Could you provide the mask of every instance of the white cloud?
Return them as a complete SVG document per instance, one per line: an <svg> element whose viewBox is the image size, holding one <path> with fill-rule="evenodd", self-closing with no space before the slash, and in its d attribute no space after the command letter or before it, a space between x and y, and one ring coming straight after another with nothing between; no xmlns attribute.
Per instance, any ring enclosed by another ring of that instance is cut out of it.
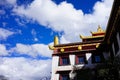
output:
<svg viewBox="0 0 120 80"><path fill-rule="evenodd" d="M16 4L16 0L6 0L8 3L13 5Z"/></svg>
<svg viewBox="0 0 120 80"><path fill-rule="evenodd" d="M14 34L14 32L8 30L3 28L0 28L0 40L2 40L6 39L10 36Z"/></svg>
<svg viewBox="0 0 120 80"><path fill-rule="evenodd" d="M73 6L72 4L66 2L62 2L62 3L58 5L53 2L51 1L53 0L34 0L29 6L25 7L23 6L19 6L12 11L16 12L16 13L21 16L25 16L32 19L38 21L40 25L41 24L54 30L55 31L64 31L65 34L62 36L68 41L73 41L71 42L79 41L79 34L82 34L87 35L90 30L95 31L96 31L98 25L100 24L104 30L106 27L106 26L109 16L113 0L104 0L96 2L95 6L94 4L93 12L88 14L83 14L85 13L81 10L76 10Z"/></svg>
<svg viewBox="0 0 120 80"><path fill-rule="evenodd" d="M16 5L17 0L0 0L0 5L7 7L11 7L11 5L14 6Z"/></svg>
<svg viewBox="0 0 120 80"><path fill-rule="evenodd" d="M49 50L48 45L40 44L24 45L26 44L17 43L16 46L17 47L11 48L11 50L9 51L14 52L21 54L25 54L29 55L33 57L39 56L46 57L51 57L52 52L53 51Z"/></svg>
<svg viewBox="0 0 120 80"><path fill-rule="evenodd" d="M63 36L60 38L60 44L69 43L71 42L67 41Z"/></svg>
<svg viewBox="0 0 120 80"><path fill-rule="evenodd" d="M51 60L33 60L20 57L18 58L0 58L0 75L4 75L6 77L10 79L8 80L40 80L40 78L46 76L50 76L51 68Z"/></svg>
<svg viewBox="0 0 120 80"><path fill-rule="evenodd" d="M3 55L1 56L8 55L8 52L5 45L1 44L0 45L0 56Z"/></svg>
<svg viewBox="0 0 120 80"><path fill-rule="evenodd" d="M43 60L33 59L22 57L10 57L12 58L6 57L0 57L0 75L2 75L9 79L10 80L39 80L44 77L50 77L51 73L50 74L51 70L51 59L47 59ZM20 44L16 44L16 47L12 48L8 50L7 50L5 45L1 44L0 45L0 56L3 55L1 56L5 55L9 55L8 54L13 52L14 53L25 54L29 55L33 57L35 57L39 55L43 57L51 57L51 53L53 52L49 51L48 46L43 44L36 44L28 45L22 44L18 43ZM52 44L51 42L50 44Z"/></svg>

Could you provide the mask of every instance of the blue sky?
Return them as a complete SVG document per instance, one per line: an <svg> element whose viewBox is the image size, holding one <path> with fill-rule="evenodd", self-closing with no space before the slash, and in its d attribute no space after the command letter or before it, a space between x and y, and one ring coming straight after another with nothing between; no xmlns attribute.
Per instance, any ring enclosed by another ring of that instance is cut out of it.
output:
<svg viewBox="0 0 120 80"><path fill-rule="evenodd" d="M16 80L20 79L25 80L39 80L39 78L45 76L50 75L51 69L51 57L52 51L48 50L48 45L52 45L53 43L53 39L55 35L58 35L60 43L78 42L81 41L79 37L80 34L85 35L90 35L90 31L96 31L98 25L102 25L100 26L105 30L110 13L113 1L114 0L0 0L0 61L1 59L0 66L0 75L3 75L11 80ZM30 73L29 75L27 74Z"/></svg>

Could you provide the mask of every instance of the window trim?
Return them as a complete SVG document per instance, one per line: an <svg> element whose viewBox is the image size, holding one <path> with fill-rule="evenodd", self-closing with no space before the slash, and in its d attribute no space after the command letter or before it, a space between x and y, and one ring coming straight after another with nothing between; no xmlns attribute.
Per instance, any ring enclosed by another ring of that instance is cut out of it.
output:
<svg viewBox="0 0 120 80"><path fill-rule="evenodd" d="M93 54L92 57L92 63L102 63L103 61L102 55L98 54ZM100 61L98 62L97 62L95 57L98 56L100 57Z"/></svg>
<svg viewBox="0 0 120 80"><path fill-rule="evenodd" d="M68 77L68 79L66 80L70 80L69 79L69 74L60 74L59 80L64 80L62 79L64 75L65 76Z"/></svg>
<svg viewBox="0 0 120 80"><path fill-rule="evenodd" d="M60 56L59 59L59 66L63 66L70 65L70 61L69 56ZM63 58L67 58L68 60L68 64L63 64L62 60L63 62Z"/></svg>
<svg viewBox="0 0 120 80"><path fill-rule="evenodd" d="M87 64L87 62L85 54L81 55L76 55L75 60L75 64L79 64L77 65L82 64ZM81 58L79 57L84 58L84 62L79 62L79 58Z"/></svg>
<svg viewBox="0 0 120 80"><path fill-rule="evenodd" d="M96 63L100 63L101 61L101 57L98 55L96 55L94 56L95 60Z"/></svg>

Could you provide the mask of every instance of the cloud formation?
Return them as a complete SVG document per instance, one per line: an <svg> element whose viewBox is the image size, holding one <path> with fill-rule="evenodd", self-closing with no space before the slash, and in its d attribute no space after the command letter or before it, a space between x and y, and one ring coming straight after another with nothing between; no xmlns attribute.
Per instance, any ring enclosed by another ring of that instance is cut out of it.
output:
<svg viewBox="0 0 120 80"><path fill-rule="evenodd" d="M8 52L5 45L1 44L0 45L0 57L2 55L3 56L8 55Z"/></svg>
<svg viewBox="0 0 120 80"><path fill-rule="evenodd" d="M38 56L51 58L52 51L50 49L49 51L48 45L42 44L34 44L30 45L19 43L17 43L15 47L13 47L8 50L7 50L5 45L4 44L0 44L0 56L12 55L10 54L12 53L25 54L30 56L34 58L36 58ZM51 42L50 44L52 44Z"/></svg>
<svg viewBox="0 0 120 80"><path fill-rule="evenodd" d="M82 10L78 9L80 10L75 9L73 5L69 3L65 2L65 1L58 5L53 2L51 1L53 0L34 0L30 5L24 6L19 6L16 4L16 0L6 0L7 2L7 4L15 5L13 9L13 12L19 16L24 17L24 18L36 21L41 25L43 25L47 27L47 28L51 28L53 31L64 32L64 33L60 38L60 42L62 43L66 43L71 42L80 41L79 36L79 34L82 34L87 35L90 30L94 31L96 30L98 25L100 24L101 25L103 29L105 29L109 16L113 0L104 0L96 2L93 8L93 12L85 14ZM39 78L50 74L51 68L51 61L50 59L44 60L36 60L20 57L13 58L15 57L10 58L4 57L0 57L0 75L3 75L11 80L16 80L20 79L25 80L39 80ZM5 55L9 55L7 54L12 53L25 54L34 57L39 56L37 55L44 57L51 57L51 53L52 53L48 48L48 46L44 44L34 44L28 45L20 43L16 43L16 46L12 48L9 50L6 49L5 45L1 44L0 45L0 56ZM14 32L1 28L0 29L0 40L4 40L6 39L10 36L14 34ZM4 1L0 3L0 5L4 4L5 0L1 0ZM36 35L33 30L32 34L35 35ZM3 13L2 10L0 13Z"/></svg>
<svg viewBox="0 0 120 80"><path fill-rule="evenodd" d="M53 0L34 0L31 4L26 7L22 6L18 6L12 10L16 13L16 14L20 16L24 16L30 19L32 19L36 21L40 24L52 29L52 30L57 31L62 31L65 33L62 36L69 42L71 42L80 41L79 36L79 34L82 34L87 35L90 30L96 31L98 25L100 24L104 30L106 27L106 26L109 16L113 1L114 0L104 0L96 2L93 8L93 12L86 14L81 10L79 9L80 10L75 9L73 5L69 3L65 2L65 1L58 5L53 2L51 1Z"/></svg>
<svg viewBox="0 0 120 80"><path fill-rule="evenodd" d="M1 60L0 65L0 75L2 75L9 79L10 80L40 80L42 78L46 77L50 77L51 73L50 74L51 70L51 59L37 59L34 57L40 56L44 58L45 57L51 58L50 57L52 52L50 51L49 50L47 45L41 44L25 45L26 44L17 43L16 46L8 50L7 50L5 45L1 44L0 43L0 62ZM6 56L11 55L11 53L25 54L30 56L34 58L17 57L1 57L2 56Z"/></svg>
<svg viewBox="0 0 120 80"><path fill-rule="evenodd" d="M41 77L50 76L51 68L51 60L47 59L49 60L34 60L28 59L21 57L17 58L0 58L0 75L4 75L6 77L10 80L40 80Z"/></svg>
<svg viewBox="0 0 120 80"><path fill-rule="evenodd" d="M16 46L17 47L11 48L11 50L9 51L21 54L25 54L30 56L33 57L41 56L42 57L49 57L50 59L52 52L48 49L48 45L40 44L24 45L26 44L17 43Z"/></svg>
<svg viewBox="0 0 120 80"><path fill-rule="evenodd" d="M3 28L0 28L0 40L4 40L8 38L10 36L14 34L14 32L8 30Z"/></svg>

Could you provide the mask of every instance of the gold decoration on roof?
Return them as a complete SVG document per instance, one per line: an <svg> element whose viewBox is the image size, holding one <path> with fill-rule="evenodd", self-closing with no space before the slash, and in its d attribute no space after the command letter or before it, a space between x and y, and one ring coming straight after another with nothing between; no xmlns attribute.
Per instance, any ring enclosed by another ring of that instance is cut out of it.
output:
<svg viewBox="0 0 120 80"><path fill-rule="evenodd" d="M54 46L48 45L50 46L48 46L50 50L54 50L55 49Z"/></svg>
<svg viewBox="0 0 120 80"><path fill-rule="evenodd" d="M103 32L104 31L100 26L99 24L98 27L97 32Z"/></svg>
<svg viewBox="0 0 120 80"><path fill-rule="evenodd" d="M56 48L54 46L58 45L59 43L59 41L58 36L55 36L54 39L54 45L49 45L48 46L50 50L54 50Z"/></svg>
<svg viewBox="0 0 120 80"><path fill-rule="evenodd" d="M100 44L98 44L100 43L96 44L96 48L98 48Z"/></svg>
<svg viewBox="0 0 120 80"><path fill-rule="evenodd" d="M101 27L99 24L98 27L97 32L93 32L91 31L92 34L102 33L106 33L105 32Z"/></svg>
<svg viewBox="0 0 120 80"><path fill-rule="evenodd" d="M78 48L78 50L82 50L82 46L79 45Z"/></svg>
<svg viewBox="0 0 120 80"><path fill-rule="evenodd" d="M83 39L94 38L104 37L104 35L96 36L81 36L80 34L80 38Z"/></svg>
<svg viewBox="0 0 120 80"><path fill-rule="evenodd" d="M105 37L103 36L105 35L99 35L95 36L91 35L93 36L86 36L80 35L81 40L82 39L93 38ZM99 24L98 27L97 32L95 32L89 31L93 34L105 33L105 32L100 26Z"/></svg>
<svg viewBox="0 0 120 80"><path fill-rule="evenodd" d="M80 35L81 40L84 36Z"/></svg>
<svg viewBox="0 0 120 80"><path fill-rule="evenodd" d="M63 53L64 52L64 48L62 48L59 50Z"/></svg>
<svg viewBox="0 0 120 80"><path fill-rule="evenodd" d="M54 39L54 46L59 44L59 41L58 36L55 36Z"/></svg>

